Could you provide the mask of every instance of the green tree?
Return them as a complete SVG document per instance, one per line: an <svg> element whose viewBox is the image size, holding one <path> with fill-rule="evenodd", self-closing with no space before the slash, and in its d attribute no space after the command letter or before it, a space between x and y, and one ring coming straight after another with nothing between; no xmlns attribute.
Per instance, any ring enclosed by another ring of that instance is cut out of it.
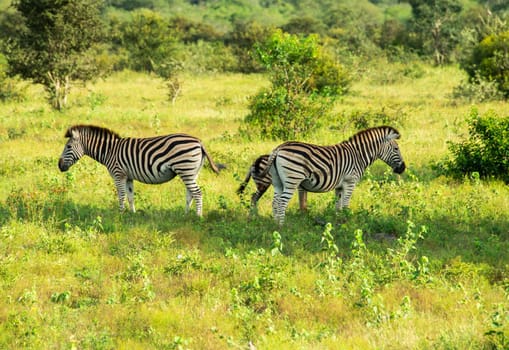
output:
<svg viewBox="0 0 509 350"><path fill-rule="evenodd" d="M100 12L102 2L98 0L18 0L13 3L14 8L20 13L24 21L22 29L13 39L13 43L9 47L7 56L12 75L18 74L22 77L43 85L48 93L51 104L57 109L62 109L66 104L72 81L87 81L100 75L99 66L95 60L94 50L104 35Z"/></svg>
<svg viewBox="0 0 509 350"><path fill-rule="evenodd" d="M462 62L461 66L468 74L471 83L475 84L482 80L495 82L497 88L506 98L509 97L509 31L497 34L490 35L483 39L474 49L470 57Z"/></svg>
<svg viewBox="0 0 509 350"><path fill-rule="evenodd" d="M265 26L255 21L246 22L238 21L233 24L233 30L226 35L225 40L226 44L231 47L238 61L238 69L240 72L247 73L259 72L263 70L263 67L255 55L253 55L253 49L256 44L265 42L267 39L273 33L274 28Z"/></svg>
<svg viewBox="0 0 509 350"><path fill-rule="evenodd" d="M450 55L457 43L457 38L461 27L458 18L463 8L459 0L407 0L412 8L413 19L410 23L410 37L413 38L411 45L425 55L431 55L437 65L443 64L450 60Z"/></svg>
<svg viewBox="0 0 509 350"><path fill-rule="evenodd" d="M258 45L256 51L258 59L268 71L272 85L271 89L264 89L252 98L250 106L250 113L246 116L245 121L251 128L261 132L262 136L275 139L286 139L305 136L319 126L320 118L327 115L336 97L346 92L350 83L346 71L337 63L325 54L319 45L317 36L302 37L285 33L279 30L274 32L266 42Z"/></svg>
<svg viewBox="0 0 509 350"><path fill-rule="evenodd" d="M135 70L140 71L153 72L158 65L166 64L169 60L175 56L175 34L171 29L168 22L158 13L147 9L140 9L132 12L130 20L120 23L116 36L117 49L126 51L127 60L126 67Z"/></svg>

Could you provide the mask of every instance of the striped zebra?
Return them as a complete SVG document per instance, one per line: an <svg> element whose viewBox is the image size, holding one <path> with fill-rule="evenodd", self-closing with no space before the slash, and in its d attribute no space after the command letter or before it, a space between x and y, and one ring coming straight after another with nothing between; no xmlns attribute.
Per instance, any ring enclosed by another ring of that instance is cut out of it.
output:
<svg viewBox="0 0 509 350"><path fill-rule="evenodd" d="M286 142L274 149L267 161L266 168L262 171L255 169L257 176L262 178L270 172L274 189L274 197L272 205L274 220L281 225L284 223L285 211L294 192L299 187L308 192L326 192L335 189L336 197L336 211L348 206L352 193L356 185L360 180L366 168L379 158L391 167L395 173L401 174L406 167L398 146L395 140L400 138L400 133L394 128L387 126L380 126L361 131L351 137L346 141L330 146L321 146L298 142Z"/></svg>
<svg viewBox="0 0 509 350"><path fill-rule="evenodd" d="M267 166L269 155L265 153L265 155L260 156L253 162L248 171L244 180L237 190L237 194L242 196L251 178L255 184L256 188L256 192L253 193L251 197L251 208L256 214L257 210L257 204L260 199L272 184L272 177L268 171L264 176L260 178L259 173L264 171ZM307 208L307 193L303 189L299 187L299 199L300 209L304 212Z"/></svg>
<svg viewBox="0 0 509 350"><path fill-rule="evenodd" d="M106 166L114 181L117 191L120 208L123 212L126 193L131 212L135 212L133 179L148 184L160 184L169 181L179 175L186 187L186 213L188 212L194 198L196 205L196 212L198 216L202 216L202 193L196 181L199 172L206 156L214 172L218 173L219 169L210 156L199 139L192 136L180 133L146 138L122 138L116 133L108 129L91 125L74 125L67 130L65 137L69 138L59 159L58 166L62 172L66 171L82 157L86 155Z"/></svg>

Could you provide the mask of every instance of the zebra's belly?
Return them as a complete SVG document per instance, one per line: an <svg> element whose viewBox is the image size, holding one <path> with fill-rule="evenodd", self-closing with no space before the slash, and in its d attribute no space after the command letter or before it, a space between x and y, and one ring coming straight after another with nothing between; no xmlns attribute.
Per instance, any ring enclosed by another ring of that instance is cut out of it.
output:
<svg viewBox="0 0 509 350"><path fill-rule="evenodd" d="M170 169L168 168L163 171L159 171L154 173L146 174L133 174L133 179L146 184L161 184L169 181L173 179L176 175L177 174Z"/></svg>
<svg viewBox="0 0 509 350"><path fill-rule="evenodd" d="M331 184L326 185L328 184L321 183L311 178L312 179L307 179L301 182L300 187L308 192L320 193L332 191L335 187L335 185Z"/></svg>

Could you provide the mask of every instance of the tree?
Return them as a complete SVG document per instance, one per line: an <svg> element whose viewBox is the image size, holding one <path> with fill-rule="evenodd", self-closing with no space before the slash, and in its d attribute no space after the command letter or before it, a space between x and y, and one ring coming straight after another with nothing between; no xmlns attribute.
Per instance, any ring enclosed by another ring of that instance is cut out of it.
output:
<svg viewBox="0 0 509 350"><path fill-rule="evenodd" d="M13 3L14 8L20 13L24 21L23 29L13 38L13 44L8 49L8 59L12 75L18 74L22 77L43 85L49 94L49 99L54 108L61 110L66 104L72 81L88 81L100 74L98 65L95 59L94 51L104 35L103 31L104 27L100 17L101 1L97 0L18 0Z"/></svg>
<svg viewBox="0 0 509 350"><path fill-rule="evenodd" d="M320 118L327 115L336 97L346 92L350 83L346 72L341 65L326 55L318 44L316 35L304 37L289 34L278 30L273 33L265 42L257 45L257 56L259 60L268 71L272 85L271 89L264 89L252 98L249 108L251 112L245 117L245 122L253 129L260 131L262 136L275 139L287 139L305 136L319 126Z"/></svg>
<svg viewBox="0 0 509 350"><path fill-rule="evenodd" d="M507 98L509 97L509 31L497 34L493 34L486 37L475 47L470 57L461 62L461 67L468 73L470 83L477 84L481 80L495 82L498 90Z"/></svg>
<svg viewBox="0 0 509 350"><path fill-rule="evenodd" d="M157 66L164 64L175 55L175 33L171 29L168 22L158 13L147 9L140 9L132 12L130 20L124 22L119 25L119 31L117 40L119 48L127 50L127 67L137 71L154 72Z"/></svg>
<svg viewBox="0 0 509 350"><path fill-rule="evenodd" d="M415 37L414 44L415 48L421 51L422 54L433 56L436 65L440 65L448 61L450 54L457 43L456 33L459 26L459 14L462 10L462 6L460 0L409 0L408 2L412 8L413 19L410 25L411 37Z"/></svg>

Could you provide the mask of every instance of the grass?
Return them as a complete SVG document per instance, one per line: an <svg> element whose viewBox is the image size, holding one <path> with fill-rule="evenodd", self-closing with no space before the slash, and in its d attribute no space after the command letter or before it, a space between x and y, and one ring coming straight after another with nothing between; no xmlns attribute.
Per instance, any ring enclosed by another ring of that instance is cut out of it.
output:
<svg viewBox="0 0 509 350"><path fill-rule="evenodd" d="M238 135L238 127L247 111L248 97L268 83L262 75L228 75L184 76L184 93L173 106L166 98L163 84L157 78L127 71L73 91L70 109L60 113L47 108L41 89L32 86L27 103L4 103L0 111L0 214L0 349L246 349L250 343L260 349L507 349L509 342L509 236L509 188L501 182L467 179L458 182L436 174L431 165L447 154L447 141L455 140L467 131L464 119L472 107L447 97L463 77L456 67L436 68L424 67L422 76L412 79L392 73L389 65L384 72L373 69L356 81L350 94L337 104L335 116L306 141L327 144L339 142L357 131L350 116L364 113L372 124L381 113L392 117L403 136L399 142L409 170L402 176L392 175L384 164L374 163L353 194L350 211L334 213L333 193L309 195L309 213L297 212L297 200L292 199L284 228L274 226L271 216L271 192L261 199L259 217L248 217L247 199L241 200L234 193L253 159L270 151L278 142L246 140ZM144 136L183 131L201 138L216 162L225 163L229 167L217 176L206 165L198 178L204 193L204 219L184 214L185 192L180 179L157 187L135 183L137 213L119 213L113 183L105 168L89 159L83 159L66 173L59 173L56 163L65 142L63 135L68 126L82 122L106 126L125 136ZM505 117L505 103L493 102L476 105L481 114L490 109Z"/></svg>

